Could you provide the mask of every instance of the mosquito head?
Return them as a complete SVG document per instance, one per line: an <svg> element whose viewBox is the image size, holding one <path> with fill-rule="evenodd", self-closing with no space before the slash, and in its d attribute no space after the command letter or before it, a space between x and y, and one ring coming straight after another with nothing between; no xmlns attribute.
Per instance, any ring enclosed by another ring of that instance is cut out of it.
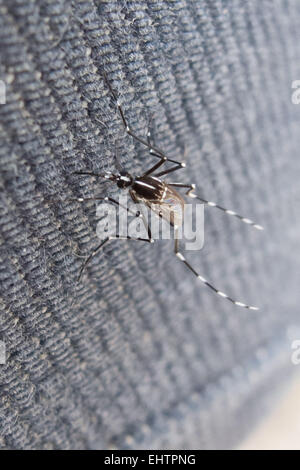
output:
<svg viewBox="0 0 300 470"><path fill-rule="evenodd" d="M129 187L133 184L133 180L132 176L128 173L124 171L121 171L116 177L116 181L117 185L120 189L124 189Z"/></svg>

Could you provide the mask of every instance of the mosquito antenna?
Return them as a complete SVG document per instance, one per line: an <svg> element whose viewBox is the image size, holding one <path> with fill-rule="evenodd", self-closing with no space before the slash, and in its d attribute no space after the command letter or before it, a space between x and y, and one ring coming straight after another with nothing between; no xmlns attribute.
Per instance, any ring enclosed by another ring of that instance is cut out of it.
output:
<svg viewBox="0 0 300 470"><path fill-rule="evenodd" d="M191 185L191 188L187 193L188 196L199 200L204 204L209 206L210 207L214 207L222 211L228 215L234 216L246 224L249 225L253 226L255 229L260 230L264 230L264 228L260 225L255 223L255 222L248 218L246 218L242 216L231 210L226 209L214 202L205 200L194 193L195 187L195 185Z"/></svg>
<svg viewBox="0 0 300 470"><path fill-rule="evenodd" d="M97 173L86 171L76 171L71 174L76 175L91 176L103 178L107 180L115 181L116 178L115 175L108 171L104 173Z"/></svg>

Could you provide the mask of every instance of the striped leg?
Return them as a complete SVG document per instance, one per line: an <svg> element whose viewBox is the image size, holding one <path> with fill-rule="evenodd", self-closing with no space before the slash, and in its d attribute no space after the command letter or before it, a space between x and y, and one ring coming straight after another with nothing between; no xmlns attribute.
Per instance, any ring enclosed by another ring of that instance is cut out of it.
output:
<svg viewBox="0 0 300 470"><path fill-rule="evenodd" d="M126 119L125 114L116 94L111 85L105 73L103 73L104 79L116 103L122 122L126 132L137 141L149 149L150 154L154 157L180 165L184 168L185 164L169 158L159 149L151 143L151 134L148 129L147 139L146 140L140 137L133 132Z"/></svg>
<svg viewBox="0 0 300 470"><path fill-rule="evenodd" d="M81 198L83 197L72 198L66 199L69 201L75 201L83 203L83 202L90 201L101 201L110 202L115 205L122 208L127 211L127 213L136 217L143 218L143 216L140 211L135 212L131 210L111 197L106 196L104 197L99 197L95 196L97 197L89 197Z"/></svg>
<svg viewBox="0 0 300 470"><path fill-rule="evenodd" d="M179 242L177 236L178 230L176 230L175 235L175 245L174 250L176 255L179 259L181 261L185 264L190 271L192 271L195 276L204 284L220 296L228 300L234 304L241 307L252 310L258 310L258 307L248 305L241 302L233 299L223 292L214 287L213 285L208 282L205 278L198 274L196 270L192 267L179 250Z"/></svg>
<svg viewBox="0 0 300 470"><path fill-rule="evenodd" d="M95 255L97 255L104 245L108 242L112 240L119 239L128 240L145 241L143 242L153 243L154 241L153 239L139 238L133 238L129 236L121 236L117 234L118 235L112 236L110 236L104 239L100 244L88 257L83 264L80 271L77 281L79 283L81 279L83 273L85 269Z"/></svg>
<svg viewBox="0 0 300 470"><path fill-rule="evenodd" d="M139 215L139 217L142 217L143 222L148 234L148 239L149 237L150 242L153 242L151 230L149 226L145 216L142 211L137 211L137 212ZM139 200L136 196L134 191L130 190L129 191L130 195L134 203L137 205L141 202Z"/></svg>
<svg viewBox="0 0 300 470"><path fill-rule="evenodd" d="M193 184L187 185L179 183L167 183L171 186L172 186L180 188L189 188L186 194L190 197L196 199L200 200L202 203L211 207L214 207L222 211L227 214L235 217L247 224L252 226L258 230L265 230L262 226L257 224L250 219L242 216L231 210L226 209L214 202L208 201L195 194L194 195L195 185Z"/></svg>

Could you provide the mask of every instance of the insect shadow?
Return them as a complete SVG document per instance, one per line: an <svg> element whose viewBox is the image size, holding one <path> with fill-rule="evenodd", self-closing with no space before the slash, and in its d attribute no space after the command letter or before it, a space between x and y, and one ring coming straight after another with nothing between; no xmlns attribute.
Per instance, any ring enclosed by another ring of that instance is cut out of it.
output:
<svg viewBox="0 0 300 470"><path fill-rule="evenodd" d="M195 193L195 184L187 184L175 182L167 182L162 178L185 167L185 163L177 161L168 157L158 148L153 144L150 129L145 140L134 133L126 119L124 112L116 94L106 76L104 75L105 81L116 104L124 127L127 134L147 148L152 156L158 159L157 163L152 166L140 176L134 176L123 169L116 157L116 163L117 173L108 172L98 173L87 171L79 171L72 174L98 177L113 182L121 189L129 189L129 193L133 202L137 204L143 204L174 227L174 237L175 241L174 252L177 258L184 263L189 270L205 285L217 294L238 306L257 311L258 307L248 305L234 299L215 287L195 270L186 259L180 250L178 236L178 229L182 225L185 199L177 190L186 189L185 196L199 200L202 204L219 209L225 213L239 219L246 224L253 226L256 230L263 230L262 226L257 224L250 219L244 217L213 202L202 198ZM125 239L153 243L150 227L141 211L135 212L127 208L114 199L107 197L76 198L76 201L81 202L92 200L107 201L125 209L132 215L142 218L148 234L147 238L116 235L107 236L92 252L86 259L81 268L78 278L79 283L86 267L94 256L98 254L105 244L114 239ZM167 162L173 163L171 167L162 169Z"/></svg>

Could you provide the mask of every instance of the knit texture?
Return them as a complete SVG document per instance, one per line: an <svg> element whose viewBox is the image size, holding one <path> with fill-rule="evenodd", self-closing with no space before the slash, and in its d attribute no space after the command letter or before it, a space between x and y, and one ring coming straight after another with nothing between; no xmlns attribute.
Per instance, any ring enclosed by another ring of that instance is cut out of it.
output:
<svg viewBox="0 0 300 470"><path fill-rule="evenodd" d="M273 392L297 369L291 362L291 341L299 338L299 181L300 107L291 102L292 82L300 78L300 2L296 0L174 0L170 1L114 0L0 0L0 79L6 83L6 104L0 104L0 338L6 345L7 363L0 366L0 446L5 449L230 448L237 445L272 403ZM117 93L133 130L144 137L152 114L155 141L171 158L181 159L186 147L186 169L176 173L176 181L198 184L200 194L265 226L263 234L211 208L205 209L205 249L185 254L199 272L219 288L241 300L261 307L258 312L240 309L206 289L174 256L172 242L162 241L154 245L114 240L91 263L78 286L76 281L84 256L97 246L95 202L82 204L64 199L118 194L111 184L71 174L84 168L93 171L113 170L116 145L125 168L136 175L154 163L147 150L126 134L103 78L104 70Z"/></svg>

